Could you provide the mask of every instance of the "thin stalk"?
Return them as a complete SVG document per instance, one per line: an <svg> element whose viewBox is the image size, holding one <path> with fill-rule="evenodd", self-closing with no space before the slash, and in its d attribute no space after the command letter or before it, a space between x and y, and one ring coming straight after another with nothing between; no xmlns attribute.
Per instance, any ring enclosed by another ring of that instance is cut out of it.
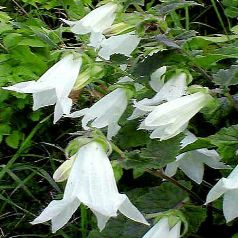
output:
<svg viewBox="0 0 238 238"><path fill-rule="evenodd" d="M189 9L188 5L186 8L185 6L185 13L186 27L187 32L189 30L190 22Z"/></svg>
<svg viewBox="0 0 238 238"><path fill-rule="evenodd" d="M172 183L176 186L180 188L190 195L192 197L197 201L203 204L204 202L197 194L193 192L185 186L180 183L174 179L164 174L162 170L150 170L152 169L146 171L153 175L157 177L159 177L168 181Z"/></svg>
<svg viewBox="0 0 238 238"><path fill-rule="evenodd" d="M82 238L87 238L87 226L88 222L87 215L87 211L85 206L81 205L80 208L81 213L81 217L80 221L81 229Z"/></svg>
<svg viewBox="0 0 238 238"><path fill-rule="evenodd" d="M225 34L226 34L228 39L229 39L228 33L226 29L221 16L216 4L215 0L211 0L212 5L216 13L218 19L223 29Z"/></svg>
<svg viewBox="0 0 238 238"><path fill-rule="evenodd" d="M176 12L174 11L170 13L171 19L173 20L175 27L183 28L181 26L180 20Z"/></svg>
<svg viewBox="0 0 238 238"><path fill-rule="evenodd" d="M25 15L29 16L29 15L25 10L17 1L13 0L12 1Z"/></svg>

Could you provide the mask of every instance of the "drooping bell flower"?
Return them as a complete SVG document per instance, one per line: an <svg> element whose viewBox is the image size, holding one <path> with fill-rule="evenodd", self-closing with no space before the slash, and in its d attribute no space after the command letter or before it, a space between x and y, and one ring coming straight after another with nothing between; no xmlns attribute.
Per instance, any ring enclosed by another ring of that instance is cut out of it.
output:
<svg viewBox="0 0 238 238"><path fill-rule="evenodd" d="M166 140L173 137L177 135L186 129L188 124L189 120L205 106L210 101L211 97L210 94L199 92L193 94L181 97L162 104L151 109L153 110L149 114L141 124L139 129L144 129L152 131L150 138L158 138L161 140ZM138 105L139 109L143 110L147 108L143 106Z"/></svg>
<svg viewBox="0 0 238 238"><path fill-rule="evenodd" d="M117 4L113 3L108 3L106 4L101 6L95 9L90 12L80 20L76 21L70 21L62 19L65 23L71 26L71 31L76 34L80 34L81 35L89 33L101 33L112 25L114 21L116 16Z"/></svg>
<svg viewBox="0 0 238 238"><path fill-rule="evenodd" d="M221 163L221 158L218 153L214 150L209 150L205 148L203 149L199 149L186 152L181 154L176 157L176 161L167 164L165 171L165 174L170 177L175 175L177 171L178 167L179 168L191 179L195 182L199 184L201 184L203 179L204 171L204 165L206 165L214 169L226 169L231 168L222 162ZM189 132L186 132L186 136L181 142L182 148L196 141L197 140L196 136Z"/></svg>
<svg viewBox="0 0 238 238"><path fill-rule="evenodd" d="M76 158L71 167L64 193L63 199L59 200L53 200L31 224L39 224L51 220L53 233L55 232L66 224L80 205L82 203L91 209L97 218L99 230L102 230L105 226L110 217L115 217L118 215L117 211L118 211L127 217L135 221L148 225L147 221L135 206L133 205L125 194L120 194L118 191L111 164L105 150L105 148L102 144L95 141L93 141L81 147L74 157Z"/></svg>
<svg viewBox="0 0 238 238"><path fill-rule="evenodd" d="M82 121L82 126L85 130L89 130L88 123L91 127L100 128L108 127L107 138L110 139L117 134L120 128L118 122L120 118L126 109L128 104L128 89L124 88L118 88L113 91L102 98L89 108L86 108L75 112L67 116L75 118L83 116Z"/></svg>
<svg viewBox="0 0 238 238"><path fill-rule="evenodd" d="M209 192L206 199L206 204L207 204L217 199L223 195L223 211L226 221L229 222L238 217L238 170L238 166L235 167L235 168L230 174L227 178L221 178L214 186Z"/></svg>
<svg viewBox="0 0 238 238"><path fill-rule="evenodd" d="M72 106L72 100L68 97L75 83L79 73L81 67L82 61L81 57L71 54L66 56L54 65L41 76L39 80L35 81L30 81L18 83L12 86L7 87L3 87L3 89L15 91L21 93L33 93L33 111L43 107L51 105L55 105L54 116L54 124L65 114L69 114L70 110Z"/></svg>

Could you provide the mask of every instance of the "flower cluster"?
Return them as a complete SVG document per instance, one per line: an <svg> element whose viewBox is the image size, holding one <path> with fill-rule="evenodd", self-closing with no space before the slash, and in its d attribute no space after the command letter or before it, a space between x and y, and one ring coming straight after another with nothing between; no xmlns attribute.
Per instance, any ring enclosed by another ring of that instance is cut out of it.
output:
<svg viewBox="0 0 238 238"><path fill-rule="evenodd" d="M90 68L81 73L83 67L85 67L83 53L74 53L70 52L41 76L38 81L21 82L3 89L24 93L33 93L33 111L46 106L55 105L54 114L54 124L63 116L74 118L82 117L82 128L87 131L98 129L107 128L107 137L103 142L91 137L85 144L79 146L78 150L55 171L53 177L58 183L67 180L62 200L53 200L31 224L36 224L45 222L50 220L52 224L52 232L55 232L66 224L75 212L81 203L87 206L96 216L99 229L103 230L109 218L118 216L118 211L133 221L149 225L144 217L125 194L119 194L112 168L104 142L110 143L120 130L120 121L129 104L133 102L134 111L128 120L141 119L138 129L149 130L151 139L167 140L174 137L183 132L186 136L181 142L181 149L194 142L198 139L187 130L190 119L209 103L212 98L207 90L202 89L192 93L188 90L191 79L189 74L181 70L172 73L167 71L169 67L163 66L151 74L150 87L156 92L152 98L147 98L137 101L133 97L135 91L142 90L144 86L134 81L128 75L113 85L113 90L106 95L100 96L101 98L91 106L71 113L73 102L70 96L75 87L80 89L91 82L89 74ZM118 23L113 25L120 7L114 2L100 6L78 21L63 20L70 28L73 33L80 35L90 34L87 45L96 55L94 61L107 63L113 54L121 54L129 59L141 41L134 28ZM222 163L219 154L214 150L201 148L177 155L176 160L167 164L164 173L171 178L179 168L192 180L198 184L202 183L205 165L215 169L226 169L230 167ZM224 212L226 219L230 221L238 216L238 206L234 197L238 196L238 187L237 180L238 172L237 167L227 178L223 178L212 188L207 197L207 204L224 194ZM142 238L176 238L180 237L181 222L179 221L171 227L168 218L164 217L145 234ZM124 77L126 73L121 64L120 70L124 72ZM124 34L123 27L127 31Z"/></svg>

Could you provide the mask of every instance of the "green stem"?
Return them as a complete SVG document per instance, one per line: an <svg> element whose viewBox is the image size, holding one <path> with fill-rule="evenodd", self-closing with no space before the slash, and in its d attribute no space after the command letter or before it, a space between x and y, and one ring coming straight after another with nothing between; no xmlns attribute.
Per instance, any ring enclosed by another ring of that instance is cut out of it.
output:
<svg viewBox="0 0 238 238"><path fill-rule="evenodd" d="M189 29L190 22L189 11L189 7L187 7L189 6L185 7L185 13L186 27L187 32Z"/></svg>
<svg viewBox="0 0 238 238"><path fill-rule="evenodd" d="M212 5L216 13L218 19L223 29L225 34L226 34L228 39L229 39L229 37L226 29L221 16L217 7L215 0L211 0Z"/></svg>
<svg viewBox="0 0 238 238"><path fill-rule="evenodd" d="M81 204L80 209L81 213L81 217L80 221L81 225L81 230L82 238L87 238L87 222L88 224L87 217L87 211L85 206Z"/></svg>
<svg viewBox="0 0 238 238"><path fill-rule="evenodd" d="M151 169L146 171L153 175L157 177L159 177L168 181L172 183L176 186L180 188L186 192L197 201L198 201L198 202L203 204L204 202L198 195L185 186L179 183L179 182L172 178L164 174L162 170L153 170Z"/></svg>

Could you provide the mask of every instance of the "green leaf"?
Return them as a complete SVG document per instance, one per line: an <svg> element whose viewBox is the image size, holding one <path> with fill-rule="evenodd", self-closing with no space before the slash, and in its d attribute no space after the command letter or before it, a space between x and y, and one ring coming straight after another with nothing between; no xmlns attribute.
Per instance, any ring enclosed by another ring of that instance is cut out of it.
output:
<svg viewBox="0 0 238 238"><path fill-rule="evenodd" d="M14 130L16 131L13 131L10 135L6 137L6 142L8 146L13 148L16 149L17 149L22 136L22 133L18 131Z"/></svg>
<svg viewBox="0 0 238 238"><path fill-rule="evenodd" d="M237 157L238 143L238 125L234 125L232 126L227 128L223 128L218 132L214 135L208 137L211 143L218 147L218 151L224 159L225 162L232 162L236 161Z"/></svg>
<svg viewBox="0 0 238 238"><path fill-rule="evenodd" d="M111 161L111 162L114 174L114 176L117 182L120 180L123 174L123 170L121 166L119 164L117 160L115 160Z"/></svg>
<svg viewBox="0 0 238 238"><path fill-rule="evenodd" d="M123 126L120 131L117 137L118 138L117 141L118 146L123 149L131 148L145 145L149 139L148 133L145 133L147 132L141 130L137 130L138 124L136 121L130 121L130 122L124 125ZM128 136L129 135L131 136Z"/></svg>
<svg viewBox="0 0 238 238"><path fill-rule="evenodd" d="M165 141L152 140L148 143L147 144L146 148L141 151L135 151L128 153L127 154L127 159L123 162L126 168L136 168L141 170L144 169L144 170L153 168L154 169L160 169L167 165L169 163L175 160L176 156L179 154L180 148L180 143L184 136L185 135L181 134L180 135Z"/></svg>
<svg viewBox="0 0 238 238"><path fill-rule="evenodd" d="M238 65L233 65L228 69L221 69L215 74L213 74L213 80L215 83L215 84L227 87L227 86L236 85L238 84Z"/></svg>
<svg viewBox="0 0 238 238"><path fill-rule="evenodd" d="M188 196L188 194L180 188L169 182L163 182L160 186L149 188L148 192L141 196L135 201L135 205L140 208L141 208L142 212L149 213L155 213L162 212L166 211L170 209L174 209L178 204L183 202ZM182 181L178 181L185 186L185 187L190 188L191 186L189 182Z"/></svg>
<svg viewBox="0 0 238 238"><path fill-rule="evenodd" d="M3 38L3 42L6 48L9 48L16 47L18 43L19 43L22 38L22 35L18 33L11 33L9 34Z"/></svg>
<svg viewBox="0 0 238 238"><path fill-rule="evenodd" d="M179 2L175 0L171 0L167 1L164 0L162 4L161 4L157 7L158 11L158 14L165 15L169 14L169 13L181 8L184 8L190 6L201 6L201 4L199 4L194 1L187 1L183 0L179 1Z"/></svg>
<svg viewBox="0 0 238 238"><path fill-rule="evenodd" d="M0 123L0 135L6 135L10 134L11 128L8 124L6 124L2 123L1 125Z"/></svg>
<svg viewBox="0 0 238 238"><path fill-rule="evenodd" d="M238 35L221 35L217 36L199 36L195 37L198 39L202 39L215 43L221 43L231 41L238 38Z"/></svg>
<svg viewBox="0 0 238 238"><path fill-rule="evenodd" d="M230 105L230 103L226 97L223 97L219 98L213 98L209 104L204 108L201 111L205 120L214 125L219 125L229 114L233 109L232 105Z"/></svg>
<svg viewBox="0 0 238 238"><path fill-rule="evenodd" d="M214 148L214 144L213 146L208 138L197 138L197 140L193 143L190 144L186 146L182 149L181 150L180 152L182 153L194 150L205 148Z"/></svg>
<svg viewBox="0 0 238 238"><path fill-rule="evenodd" d="M186 204L181 210L185 216L186 219L188 223L188 234L196 234L200 226L205 220L207 216L207 213L205 208L199 206L191 205Z"/></svg>
<svg viewBox="0 0 238 238"><path fill-rule="evenodd" d="M157 169L164 167L166 164L174 160L180 149L180 143L184 136L185 135L181 134L177 136L168 140L163 141L153 140L148 143L146 147L146 148L141 151L141 157L147 159L151 162L150 163L155 165Z"/></svg>
<svg viewBox="0 0 238 238"><path fill-rule="evenodd" d="M33 47L46 47L46 44L40 40L38 39L34 39L26 38L24 39L23 39L17 44L21 45L25 45Z"/></svg>
<svg viewBox="0 0 238 238"><path fill-rule="evenodd" d="M224 11L226 15L227 16L231 18L236 18L238 15L238 1L236 0L223 0L222 3L225 7L225 10Z"/></svg>

